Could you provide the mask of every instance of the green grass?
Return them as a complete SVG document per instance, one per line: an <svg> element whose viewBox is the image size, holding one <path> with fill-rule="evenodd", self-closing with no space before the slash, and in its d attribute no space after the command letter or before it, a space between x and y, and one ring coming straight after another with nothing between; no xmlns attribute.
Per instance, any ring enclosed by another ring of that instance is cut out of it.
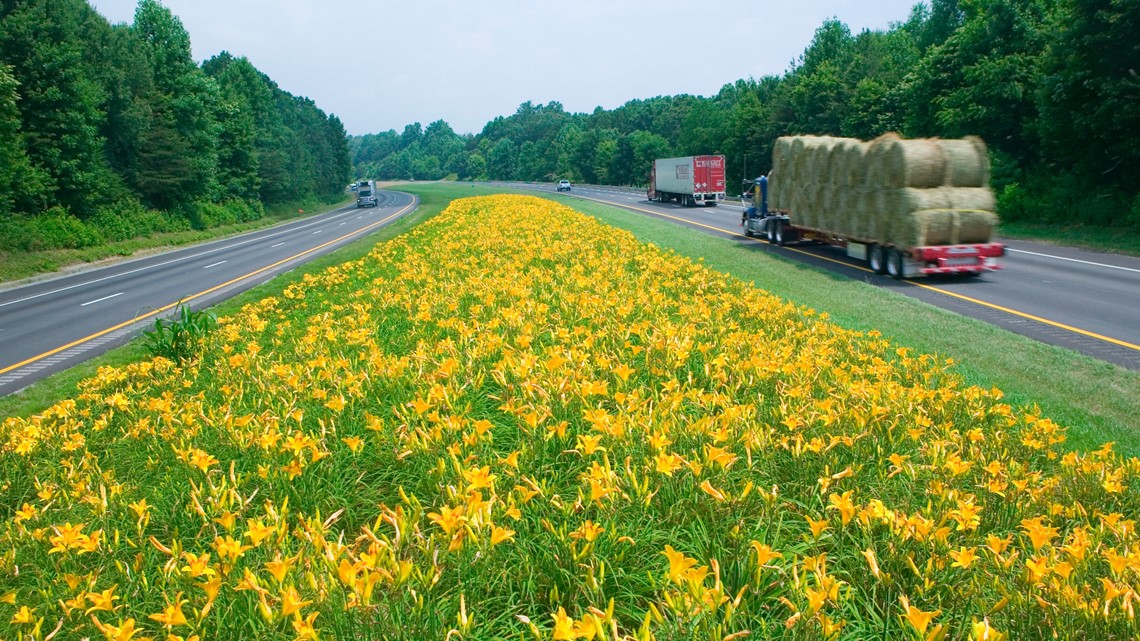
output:
<svg viewBox="0 0 1140 641"><path fill-rule="evenodd" d="M1060 226L1054 225L1038 225L1014 222L1003 222L998 231L1000 237L1014 239L1029 240L1051 244L1073 246L1098 251L1135 256L1140 256L1140 237L1134 229L1091 226L1087 225Z"/></svg>
<svg viewBox="0 0 1140 641"><path fill-rule="evenodd" d="M955 358L959 371L971 384L1002 389L1008 402L1016 406L1039 405L1046 415L1069 428L1069 446L1090 450L1107 441L1116 441L1118 451L1140 456L1140 435L1135 417L1140 415L1140 374L1107 363L1023 337L983 322L967 318L889 291L749 248L755 243L715 238L636 213L567 196L555 196L557 200L651 242L746 281L783 298L828 314L834 322L851 329L880 331L898 345ZM467 184L417 183L397 187L422 198L420 209L373 234L218 306L215 311L222 316L245 304L280 291L307 273L362 256L376 243L392 237L439 213L454 198L512 191ZM77 382L93 374L99 365L122 365L145 355L136 342L47 379L18 394L0 400L0 416L27 415L73 394Z"/></svg>
<svg viewBox="0 0 1140 641"><path fill-rule="evenodd" d="M60 271L70 267L127 257L142 253L204 242L264 228L327 209L328 205L314 202L280 204L270 207L263 218L257 220L207 229L164 233L109 243L101 246L76 249L62 249L37 252L0 252L0 284L8 283ZM347 197L335 206L343 206L351 200Z"/></svg>

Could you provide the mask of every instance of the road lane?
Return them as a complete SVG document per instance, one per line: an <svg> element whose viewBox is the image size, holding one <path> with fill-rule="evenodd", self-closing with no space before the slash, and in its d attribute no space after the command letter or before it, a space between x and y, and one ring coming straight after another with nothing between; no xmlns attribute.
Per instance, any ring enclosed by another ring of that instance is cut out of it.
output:
<svg viewBox="0 0 1140 641"><path fill-rule="evenodd" d="M1046 343L1068 348L1134 370L1140 370L1140 259L1067 247L1058 247L1025 241L1001 240L1008 246L1007 256L1001 259L1005 269L978 277L944 277L898 281L871 273L864 262L849 258L841 248L815 245L780 247L742 236L739 224L743 207L732 201L710 208L686 208L674 203L664 204L647 201L644 191L576 186L571 195L619 206L711 234L745 243L756 249L791 258L879 286L970 316ZM554 192L553 186L535 185L535 189Z"/></svg>
<svg viewBox="0 0 1140 641"><path fill-rule="evenodd" d="M193 309L201 309L232 296L357 239L413 209L418 201L406 194L383 191L379 207L359 210L353 206L234 237L0 291L0 395L11 393L37 380L117 346L153 323L155 316L172 314L181 301Z"/></svg>

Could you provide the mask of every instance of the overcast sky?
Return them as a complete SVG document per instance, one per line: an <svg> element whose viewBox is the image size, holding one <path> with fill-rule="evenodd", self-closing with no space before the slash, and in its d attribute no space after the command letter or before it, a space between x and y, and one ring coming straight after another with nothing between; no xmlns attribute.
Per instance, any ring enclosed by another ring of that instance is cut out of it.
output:
<svg viewBox="0 0 1140 641"><path fill-rule="evenodd" d="M224 50L247 58L286 91L313 99L322 110L338 115L351 135L371 133L444 119L459 133L478 133L493 117L513 114L521 103L559 101L570 112L592 112L598 105L609 110L633 99L676 94L710 95L741 78L780 75L801 54L824 19L837 17L857 33L864 29L887 29L891 23L904 21L917 0L796 0L781 2L746 0L654 0L646 3L623 0L501 0L370 2L363 0L163 0L190 33L195 58L200 62ZM132 22L137 0L89 0L111 22Z"/></svg>

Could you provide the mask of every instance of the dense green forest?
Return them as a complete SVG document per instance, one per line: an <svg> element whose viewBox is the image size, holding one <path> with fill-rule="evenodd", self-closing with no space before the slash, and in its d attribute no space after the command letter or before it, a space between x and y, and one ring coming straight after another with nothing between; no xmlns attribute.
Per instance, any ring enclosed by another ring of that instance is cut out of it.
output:
<svg viewBox="0 0 1140 641"><path fill-rule="evenodd" d="M288 94L246 60L223 53L198 66L192 58L190 37L179 19L157 0L140 0L133 23L112 25L84 0L5 0L0 7L0 252L83 247L155 232L200 228L254 219L264 215L266 205L339 197L352 171L346 133L338 117L326 115L310 100Z"/></svg>
<svg viewBox="0 0 1140 641"><path fill-rule="evenodd" d="M459 136L443 121L351 139L357 176L384 179L437 179L451 174L463 179L549 181L564 178L588 183L643 185L653 157L723 152L729 159L730 184L768 170L774 138L788 134L829 134L871 139L890 130L911 137L980 135L990 145L1000 214L1008 220L1140 227L1140 5L1140 0L931 0L885 31L854 33L838 19L824 22L806 49L783 76L738 80L711 97L667 96L632 101L612 110L597 109L591 114L567 113L560 103L522 104L514 115L494 119L477 135Z"/></svg>

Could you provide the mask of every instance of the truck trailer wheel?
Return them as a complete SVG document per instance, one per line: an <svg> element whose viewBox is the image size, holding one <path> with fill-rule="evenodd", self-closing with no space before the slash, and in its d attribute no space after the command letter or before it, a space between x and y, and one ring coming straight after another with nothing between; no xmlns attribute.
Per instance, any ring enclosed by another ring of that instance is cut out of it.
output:
<svg viewBox="0 0 1140 641"><path fill-rule="evenodd" d="M868 262L871 270L875 273L880 275L886 273L886 261L885 250L881 245L873 244L869 250Z"/></svg>
<svg viewBox="0 0 1140 641"><path fill-rule="evenodd" d="M887 274L892 278L898 280L904 278L904 254L898 250L893 248L888 251L886 264Z"/></svg>
<svg viewBox="0 0 1140 641"><path fill-rule="evenodd" d="M786 242L786 236L787 232L782 222L783 221L777 221L773 223L774 228L775 228L773 233L775 238L775 243L780 246L785 246Z"/></svg>

